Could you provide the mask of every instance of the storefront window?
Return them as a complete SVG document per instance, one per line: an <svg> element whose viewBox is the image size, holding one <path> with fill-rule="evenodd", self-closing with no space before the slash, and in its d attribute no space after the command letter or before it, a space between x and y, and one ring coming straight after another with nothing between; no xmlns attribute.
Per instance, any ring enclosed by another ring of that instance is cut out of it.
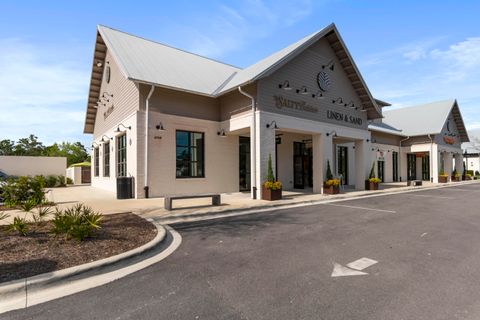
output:
<svg viewBox="0 0 480 320"><path fill-rule="evenodd" d="M99 176L99 148L97 147L95 148L94 149L94 176L97 177Z"/></svg>
<svg viewBox="0 0 480 320"><path fill-rule="evenodd" d="M103 145L103 155L104 167L103 176L105 177L109 177L110 175L110 144L111 143L107 142Z"/></svg>
<svg viewBox="0 0 480 320"><path fill-rule="evenodd" d="M177 130L176 133L176 178L201 178L205 176L204 171L204 133L184 131Z"/></svg>
<svg viewBox="0 0 480 320"><path fill-rule="evenodd" d="M119 177L123 177L127 176L127 155L126 134L117 137L117 176Z"/></svg>

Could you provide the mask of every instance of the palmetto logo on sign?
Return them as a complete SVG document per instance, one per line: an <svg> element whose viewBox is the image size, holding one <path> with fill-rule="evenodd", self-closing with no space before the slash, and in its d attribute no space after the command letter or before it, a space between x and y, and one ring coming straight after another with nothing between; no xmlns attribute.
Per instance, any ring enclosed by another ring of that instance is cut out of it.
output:
<svg viewBox="0 0 480 320"><path fill-rule="evenodd" d="M318 73L317 78L317 83L319 87L322 91L327 91L330 89L331 85L331 81L329 76L326 72L322 71Z"/></svg>

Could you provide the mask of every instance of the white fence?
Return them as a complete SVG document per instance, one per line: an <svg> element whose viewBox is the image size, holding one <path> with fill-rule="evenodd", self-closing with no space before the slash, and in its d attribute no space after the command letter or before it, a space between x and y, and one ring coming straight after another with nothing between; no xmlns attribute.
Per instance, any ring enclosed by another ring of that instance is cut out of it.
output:
<svg viewBox="0 0 480 320"><path fill-rule="evenodd" d="M65 175L67 162L66 157L47 157L25 156L0 156L0 170L8 175L19 176L50 175Z"/></svg>

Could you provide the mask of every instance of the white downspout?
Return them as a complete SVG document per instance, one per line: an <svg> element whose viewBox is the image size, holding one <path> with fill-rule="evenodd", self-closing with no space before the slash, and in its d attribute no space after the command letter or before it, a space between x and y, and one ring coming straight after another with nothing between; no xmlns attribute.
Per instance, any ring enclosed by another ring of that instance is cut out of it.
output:
<svg viewBox="0 0 480 320"><path fill-rule="evenodd" d="M144 170L144 192L145 198L149 198L149 189L148 182L149 172L148 168L149 160L148 162L149 148L149 101L155 89L155 85L152 85L148 95L146 99L146 108L145 113L146 111L145 124L145 149Z"/></svg>
<svg viewBox="0 0 480 320"><path fill-rule="evenodd" d="M402 176L401 172L402 168L401 163L402 163L401 158L402 160L402 152L401 148L402 146L402 142L406 141L410 139L410 136L408 136L408 137L402 140L400 140L399 147L399 160L400 176L400 181L402 181ZM408 180L408 167L407 169L407 182Z"/></svg>
<svg viewBox="0 0 480 320"><path fill-rule="evenodd" d="M428 138L429 138L431 143L430 146L429 166L430 176L430 181L433 182L433 148L433 140L430 133L429 135L428 133Z"/></svg>
<svg viewBox="0 0 480 320"><path fill-rule="evenodd" d="M252 118L250 134L250 143L251 165L251 195L252 199L257 199L256 172L256 103L255 98L251 95L242 90L242 89L239 85L238 89L241 94L251 99L252 113Z"/></svg>

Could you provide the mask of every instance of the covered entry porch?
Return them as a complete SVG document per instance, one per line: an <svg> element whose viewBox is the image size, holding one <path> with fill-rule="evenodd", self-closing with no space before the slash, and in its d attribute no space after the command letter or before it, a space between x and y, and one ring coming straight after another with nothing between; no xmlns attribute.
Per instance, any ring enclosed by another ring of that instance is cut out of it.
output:
<svg viewBox="0 0 480 320"><path fill-rule="evenodd" d="M256 111L255 131L250 126L251 120L246 117L241 121L235 122L230 119L228 135L237 135L239 139L239 169L240 183L239 190L252 190L252 197L260 198L262 183L266 180L268 167L268 159L272 158L272 168L276 178L281 182L285 191L305 191L319 194L323 192L323 184L326 179L328 165L334 176L342 180L342 184L356 190L363 190L371 165L371 153L370 134L368 130L364 130L335 126L330 124L264 112Z"/></svg>

